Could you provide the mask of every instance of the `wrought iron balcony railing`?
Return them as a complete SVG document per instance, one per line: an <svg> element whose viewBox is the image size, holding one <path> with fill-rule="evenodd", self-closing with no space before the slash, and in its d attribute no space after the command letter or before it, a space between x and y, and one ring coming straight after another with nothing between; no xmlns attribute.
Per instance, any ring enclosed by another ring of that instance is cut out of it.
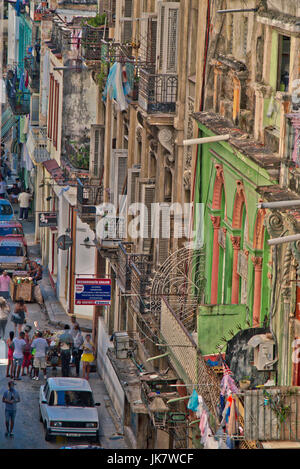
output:
<svg viewBox="0 0 300 469"><path fill-rule="evenodd" d="M12 111L14 115L25 115L30 113L30 95L29 91L25 92L14 90L16 91L12 94L8 94L8 101Z"/></svg>
<svg viewBox="0 0 300 469"><path fill-rule="evenodd" d="M102 61L103 57L103 48L102 39L108 39L108 28L103 26L99 27L94 27L87 24L82 27L81 50L81 54L84 59L90 61Z"/></svg>
<svg viewBox="0 0 300 469"><path fill-rule="evenodd" d="M80 218L86 220L93 219L91 220L95 221L96 211L96 206L102 203L103 199L103 187L99 180L95 180L81 179L78 178L77 191L77 207Z"/></svg>
<svg viewBox="0 0 300 469"><path fill-rule="evenodd" d="M24 66L28 73L30 80L30 86L34 92L39 92L40 78L40 63L36 61L36 59L32 56L28 57L25 57L24 62Z"/></svg>
<svg viewBox="0 0 300 469"><path fill-rule="evenodd" d="M176 105L178 85L178 79L177 75L163 74L158 74L152 73L144 69L140 69L139 76L139 91L138 100L140 107L149 113L174 113L176 109Z"/></svg>
<svg viewBox="0 0 300 469"><path fill-rule="evenodd" d="M26 144L29 153L37 163L41 163L50 159L50 155L47 149L47 144L46 127L31 127L28 136Z"/></svg>

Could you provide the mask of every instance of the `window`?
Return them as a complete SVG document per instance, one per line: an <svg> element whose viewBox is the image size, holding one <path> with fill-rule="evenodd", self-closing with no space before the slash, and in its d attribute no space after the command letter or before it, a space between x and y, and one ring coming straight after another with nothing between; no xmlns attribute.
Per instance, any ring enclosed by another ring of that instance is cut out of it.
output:
<svg viewBox="0 0 300 469"><path fill-rule="evenodd" d="M289 80L290 55L290 44L291 40L289 36L278 35L278 62L277 85L277 90L286 92L287 90L288 92Z"/></svg>
<svg viewBox="0 0 300 469"><path fill-rule="evenodd" d="M94 403L92 393L88 391L75 391L55 390L51 392L49 403L49 406L63 406L84 407L93 407Z"/></svg>
<svg viewBox="0 0 300 469"><path fill-rule="evenodd" d="M13 235L19 235L23 236L23 230L17 227L0 227L0 236Z"/></svg>
<svg viewBox="0 0 300 469"><path fill-rule="evenodd" d="M24 256L24 251L22 247L23 246L5 246L1 245L0 248L0 256L6 257L7 256L21 257Z"/></svg>
<svg viewBox="0 0 300 469"><path fill-rule="evenodd" d="M158 73L163 73L168 74L177 73L177 64L178 42L179 16L179 3L171 2L167 2L165 3L160 1L158 4L158 23L157 28L158 36L157 40L158 68Z"/></svg>
<svg viewBox="0 0 300 469"><path fill-rule="evenodd" d="M59 103L59 85L57 81L55 81L55 88L54 107L54 114L53 133L53 141L55 148L56 149L57 149L58 129L58 123Z"/></svg>
<svg viewBox="0 0 300 469"><path fill-rule="evenodd" d="M53 105L54 85L54 78L52 74L50 74L50 86L49 97L48 116L48 136L51 140L52 138L52 123L53 109Z"/></svg>
<svg viewBox="0 0 300 469"><path fill-rule="evenodd" d="M13 211L11 205L5 204L0 204L0 215L9 215L13 214Z"/></svg>

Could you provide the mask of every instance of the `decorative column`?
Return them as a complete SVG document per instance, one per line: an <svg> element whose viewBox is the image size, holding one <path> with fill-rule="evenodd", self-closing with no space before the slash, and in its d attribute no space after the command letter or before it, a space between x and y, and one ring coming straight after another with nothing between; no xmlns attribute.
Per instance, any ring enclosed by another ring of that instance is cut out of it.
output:
<svg viewBox="0 0 300 469"><path fill-rule="evenodd" d="M254 290L253 313L253 326L255 327L259 327L260 323L260 316L261 300L262 278L262 257L258 257L254 256L251 258L254 266Z"/></svg>
<svg viewBox="0 0 300 469"><path fill-rule="evenodd" d="M239 286L240 276L239 276L237 271L238 259L238 254L240 249L240 245L241 237L239 236L233 236L232 234L231 239L233 247L233 260L232 281L232 290L231 303L234 304L238 304L239 300Z"/></svg>
<svg viewBox="0 0 300 469"><path fill-rule="evenodd" d="M211 219L212 221L214 234L213 239L213 249L212 266L211 289L211 304L217 304L218 294L218 283L219 261L219 251L218 236L220 227L220 223L221 217L219 216L215 216L211 215Z"/></svg>

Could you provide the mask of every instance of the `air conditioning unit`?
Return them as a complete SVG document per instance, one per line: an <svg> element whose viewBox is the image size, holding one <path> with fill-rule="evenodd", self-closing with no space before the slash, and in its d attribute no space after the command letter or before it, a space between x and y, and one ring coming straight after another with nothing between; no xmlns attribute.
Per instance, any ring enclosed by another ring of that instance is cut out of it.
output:
<svg viewBox="0 0 300 469"><path fill-rule="evenodd" d="M270 334L259 334L252 337L248 342L248 346L253 347L254 351L254 359L253 364L259 371L270 370L274 369L275 357L275 344L274 340L269 337Z"/></svg>
<svg viewBox="0 0 300 469"><path fill-rule="evenodd" d="M130 342L129 344L130 339L128 333L126 332L115 332L113 342L114 340L114 345L116 356L116 358L121 359L127 358L127 354L130 349Z"/></svg>

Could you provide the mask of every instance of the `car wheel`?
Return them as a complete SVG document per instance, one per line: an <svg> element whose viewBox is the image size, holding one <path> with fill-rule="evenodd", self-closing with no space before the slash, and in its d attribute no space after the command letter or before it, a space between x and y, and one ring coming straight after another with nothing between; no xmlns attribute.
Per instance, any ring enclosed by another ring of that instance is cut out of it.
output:
<svg viewBox="0 0 300 469"><path fill-rule="evenodd" d="M51 440L51 436L49 430L48 430L46 422L44 423L45 435L45 439L46 441L50 441Z"/></svg>
<svg viewBox="0 0 300 469"><path fill-rule="evenodd" d="M42 417L41 410L39 407L39 419L42 424L43 422L43 418Z"/></svg>

